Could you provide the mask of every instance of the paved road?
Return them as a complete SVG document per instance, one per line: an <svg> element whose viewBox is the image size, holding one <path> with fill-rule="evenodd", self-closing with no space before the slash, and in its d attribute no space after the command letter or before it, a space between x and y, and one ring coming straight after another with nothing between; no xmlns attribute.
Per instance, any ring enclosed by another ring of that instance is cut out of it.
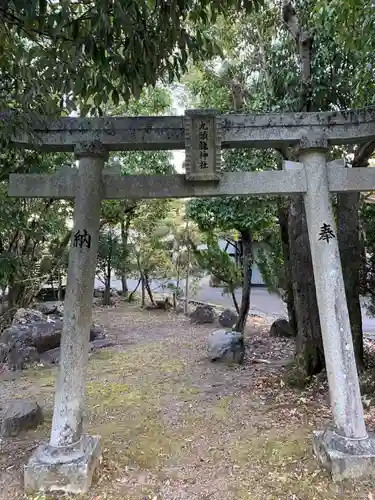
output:
<svg viewBox="0 0 375 500"><path fill-rule="evenodd" d="M275 294L270 294L264 287L254 287L251 292L251 312L260 312L266 315L273 316L287 316L286 306L279 296ZM229 294L222 295L222 288L213 288L209 286L209 278L206 277L201 280L200 285L196 292L191 294L190 298L204 302L207 302L227 307L233 308L233 302ZM362 309L363 327L364 332L375 334L375 318L370 317L367 312L364 305ZM113 279L112 284L112 288L121 290L121 281ZM161 283L153 282L152 287L156 291L162 291ZM132 290L137 284L137 280L128 280L129 289ZM241 299L241 293L239 289L236 294L238 301ZM104 286L97 280L95 286L98 287ZM184 282L180 286L184 288Z"/></svg>

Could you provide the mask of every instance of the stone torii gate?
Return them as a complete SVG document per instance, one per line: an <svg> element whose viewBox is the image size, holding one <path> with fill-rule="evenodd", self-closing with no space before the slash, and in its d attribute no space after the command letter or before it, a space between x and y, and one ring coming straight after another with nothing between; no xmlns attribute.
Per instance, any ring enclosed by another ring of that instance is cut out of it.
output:
<svg viewBox="0 0 375 500"><path fill-rule="evenodd" d="M184 198L202 196L303 194L306 212L334 424L326 430L313 433L313 447L319 462L330 470L334 479L358 477L375 473L375 442L366 430L357 373L334 219L330 197L330 192L363 191L375 190L375 169L349 168L340 160L327 163L326 158L330 146L338 144L359 143L375 138L375 108L346 112L267 114L263 115L245 114L218 115L212 110L188 111L184 117L83 118L65 118L52 122L35 123L32 136L22 133L12 138L15 146L46 151L74 151L79 163L79 169L63 169L55 175L10 174L9 196L25 197L75 198L74 222L69 261L60 365L56 388L55 403L50 441L38 447L25 467L25 490L62 490L75 493L87 491L100 454L99 438L86 435L83 428L85 384L100 215L101 199ZM186 175L148 176L123 176L103 170L108 152L119 150L170 150L186 148ZM299 152L299 162L285 162L283 171L240 173L219 173L221 148L277 148L281 146L295 146Z"/></svg>

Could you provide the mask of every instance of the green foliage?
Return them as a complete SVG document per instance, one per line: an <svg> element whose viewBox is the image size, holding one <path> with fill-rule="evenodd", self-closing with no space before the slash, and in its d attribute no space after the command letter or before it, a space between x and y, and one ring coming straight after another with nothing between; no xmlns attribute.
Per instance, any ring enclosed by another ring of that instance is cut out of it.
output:
<svg viewBox="0 0 375 500"><path fill-rule="evenodd" d="M150 278L166 278L171 267L171 252L164 237L161 236L161 228L164 231L165 220L168 215L172 202L169 200L151 200L143 202L138 208L137 213L131 225L130 242L130 265L132 270Z"/></svg>
<svg viewBox="0 0 375 500"><path fill-rule="evenodd" d="M256 254L255 260L257 264L265 284L269 292L280 294L284 299L284 291L287 287L283 255L280 234L276 227L275 230L271 237L269 238L267 246L259 249Z"/></svg>
<svg viewBox="0 0 375 500"><path fill-rule="evenodd" d="M159 0L151 2L133 0L125 3L121 1L90 0L83 3L18 0L4 3L1 13L0 70L4 87L12 92L16 101L22 101L24 109L29 109L32 101L44 100L53 95L51 109L57 106L59 100L64 108L75 107L75 99L96 109L110 100L116 105L121 99L127 102L132 95L138 98L144 86L154 86L161 78L171 81L186 71L189 59L197 61L220 51L208 28L220 14L232 9L252 9L261 1L257 0L248 1L228 0L217 2L196 2L192 0L166 2Z"/></svg>
<svg viewBox="0 0 375 500"><path fill-rule="evenodd" d="M97 256L97 273L101 276L103 276L107 279L106 273L108 269L118 270L121 265L123 259L121 242L119 237L112 228L106 230L102 230L99 235L98 251Z"/></svg>
<svg viewBox="0 0 375 500"><path fill-rule="evenodd" d="M336 94L349 93L349 106L363 106L375 103L375 40L373 33L375 18L375 10L372 0L332 0L328 2L319 0L313 3L312 18L317 33L326 33L325 50L331 62L331 73L339 84ZM341 60L341 68L337 64ZM343 65L347 71L342 71Z"/></svg>
<svg viewBox="0 0 375 500"><path fill-rule="evenodd" d="M220 281L226 284L228 293L234 293L236 289L242 285L242 273L241 269L233 260L226 251L222 250L219 245L217 236L212 232L207 232L204 241L207 247L206 249L199 249L194 245L192 245L194 254L199 266L214 276Z"/></svg>
<svg viewBox="0 0 375 500"><path fill-rule="evenodd" d="M375 205L367 203L362 203L360 212L360 216L362 227L362 233L365 255L363 256L361 274L361 291L363 295L368 296L369 300L368 305L368 311L370 314L375 316Z"/></svg>

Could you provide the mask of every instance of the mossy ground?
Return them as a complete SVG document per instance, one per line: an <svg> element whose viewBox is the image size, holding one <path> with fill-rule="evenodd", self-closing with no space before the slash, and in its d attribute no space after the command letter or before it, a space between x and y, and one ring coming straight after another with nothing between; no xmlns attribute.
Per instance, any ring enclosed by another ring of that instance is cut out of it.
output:
<svg viewBox="0 0 375 500"><path fill-rule="evenodd" d="M89 494L75 497L84 500L160 500L248 500L292 499L296 500L367 499L372 485L366 482L333 484L327 474L318 468L311 450L311 430L324 426L329 416L325 392L316 387L307 391L287 388L283 381L283 368L252 364L249 360L242 368L230 368L210 363L205 358L205 339L211 328L191 326L185 318L161 313L153 314L123 306L96 312L96 318L120 344L119 348L99 351L90 358L87 382L87 426L89 433L102 436L103 457ZM0 454L0 500L22 499L45 500L71 497L59 495L22 495L22 465L40 440L48 438L52 413L55 369L35 368L27 371L17 380L1 384L11 384L14 397L33 395L42 403L46 414L45 423L34 432L29 432L5 444ZM265 337L264 351L269 350L266 342L278 342L267 338L267 324L254 324L247 333L251 352L256 350L255 343Z"/></svg>

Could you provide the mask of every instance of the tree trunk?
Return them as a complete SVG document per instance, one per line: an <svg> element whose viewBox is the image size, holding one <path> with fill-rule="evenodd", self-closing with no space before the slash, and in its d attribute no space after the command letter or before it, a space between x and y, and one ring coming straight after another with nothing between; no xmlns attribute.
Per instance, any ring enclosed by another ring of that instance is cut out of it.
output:
<svg viewBox="0 0 375 500"><path fill-rule="evenodd" d="M105 280L105 287L103 299L103 305L110 305L110 296L111 284L112 262L112 254L113 244L112 235L110 231L107 238L108 242L108 250L107 263L106 261L107 266Z"/></svg>
<svg viewBox="0 0 375 500"><path fill-rule="evenodd" d="M360 193L343 193L337 195L337 223L338 229L337 234L344 279L346 295L356 360L358 369L363 368L363 343L362 320L360 301L360 279L361 257L361 247L359 235L359 209Z"/></svg>
<svg viewBox="0 0 375 500"><path fill-rule="evenodd" d="M57 295L58 297L58 301L63 301L63 297L62 282L61 270L59 267L57 271L58 275L58 291Z"/></svg>
<svg viewBox="0 0 375 500"><path fill-rule="evenodd" d="M107 265L107 269L105 279L105 288L103 298L103 305L110 305L111 301L110 302L111 294L111 263L110 258L108 258Z"/></svg>
<svg viewBox="0 0 375 500"><path fill-rule="evenodd" d="M235 295L235 290L231 290L231 294L232 298L237 314L241 313L240 312L240 309L238 304L237 299Z"/></svg>
<svg viewBox="0 0 375 500"><path fill-rule="evenodd" d="M285 284L286 300L289 322L294 337L296 337L298 332L296 313L294 305L293 286L293 282L291 278L291 273L290 250L289 245L288 222L288 208L280 206L278 211L280 231L284 263L286 283Z"/></svg>
<svg viewBox="0 0 375 500"><path fill-rule="evenodd" d="M297 323L296 353L299 361L307 376L311 376L320 372L325 365L320 324L310 247L307 229L307 225L302 196L293 196L290 203L288 221L289 245L291 268L291 277L293 284L294 305Z"/></svg>
<svg viewBox="0 0 375 500"><path fill-rule="evenodd" d="M243 254L243 282L241 304L238 321L235 327L235 330L243 333L245 329L247 319L250 306L250 299L252 275L253 252L253 248L252 235L250 231L242 231L241 235Z"/></svg>
<svg viewBox="0 0 375 500"><path fill-rule="evenodd" d="M142 272L141 277L141 307L145 307L145 278Z"/></svg>
<svg viewBox="0 0 375 500"><path fill-rule="evenodd" d="M128 297L128 301L131 302L133 298L134 295L139 287L139 284L140 286L142 279L141 281L141 277L138 281L138 282L134 290L132 291Z"/></svg>
<svg viewBox="0 0 375 500"><path fill-rule="evenodd" d="M122 251L123 257L125 260L128 253L128 235L130 224L130 220L128 216L125 223L123 219L122 219L120 224L121 228L121 235ZM127 274L125 270L123 270L121 274L122 292L123 296L127 298L129 290L127 283Z"/></svg>
<svg viewBox="0 0 375 500"><path fill-rule="evenodd" d="M156 306L153 296L151 288L149 283L149 279L147 275L145 275L144 280L146 290L151 302L153 306Z"/></svg>

